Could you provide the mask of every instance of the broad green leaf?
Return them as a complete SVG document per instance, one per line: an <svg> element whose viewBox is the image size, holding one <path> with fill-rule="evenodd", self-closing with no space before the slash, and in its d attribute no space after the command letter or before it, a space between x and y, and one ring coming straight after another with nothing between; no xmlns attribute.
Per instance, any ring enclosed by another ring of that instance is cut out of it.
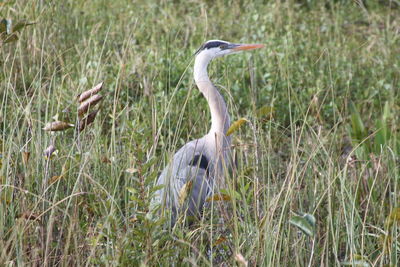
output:
<svg viewBox="0 0 400 267"><path fill-rule="evenodd" d="M244 118L242 118L238 120L233 123L232 124L229 128L226 134L228 136L235 132L236 131L246 122L248 122L248 120Z"/></svg>
<svg viewBox="0 0 400 267"><path fill-rule="evenodd" d="M314 216L310 214L306 214L308 213L304 214L303 216L310 224L311 225L315 228L316 224L316 220Z"/></svg>
<svg viewBox="0 0 400 267"><path fill-rule="evenodd" d="M311 237L313 237L315 234L315 230L316 226L315 223L316 221L314 216L310 214L305 214L301 216L295 216L291 218L289 222L293 225L300 229L302 232Z"/></svg>
<svg viewBox="0 0 400 267"><path fill-rule="evenodd" d="M351 118L352 130L353 138L357 139L358 143L360 141L366 137L366 130L361 118L361 117L353 102L350 102L349 107L351 114Z"/></svg>

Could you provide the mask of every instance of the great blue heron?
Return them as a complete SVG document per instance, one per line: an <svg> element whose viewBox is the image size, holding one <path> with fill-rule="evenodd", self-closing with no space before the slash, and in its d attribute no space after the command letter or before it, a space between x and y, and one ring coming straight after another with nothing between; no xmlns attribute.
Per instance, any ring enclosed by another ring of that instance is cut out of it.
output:
<svg viewBox="0 0 400 267"><path fill-rule="evenodd" d="M223 173L230 168L231 164L230 137L225 135L230 125L230 119L226 104L223 98L211 81L208 76L207 67L210 61L215 58L245 50L249 50L263 47L263 44L237 44L219 40L211 40L206 42L200 47L196 53L194 68L194 79L198 88L206 99L210 109L212 123L209 133L201 138L189 142L177 151L172 160L165 168L162 172L158 180L157 185L163 185L162 189L157 192L154 201L162 204L162 208L166 208L172 210L172 216L171 221L174 224L178 214L185 211L187 216L199 216L207 197L214 194L214 186L218 181L223 180Z"/></svg>

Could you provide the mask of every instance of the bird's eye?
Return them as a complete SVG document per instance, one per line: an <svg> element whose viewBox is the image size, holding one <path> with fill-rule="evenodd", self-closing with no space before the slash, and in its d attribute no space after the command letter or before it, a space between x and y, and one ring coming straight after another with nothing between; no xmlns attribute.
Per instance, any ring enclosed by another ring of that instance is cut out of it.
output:
<svg viewBox="0 0 400 267"><path fill-rule="evenodd" d="M228 45L227 47L227 44L222 44L218 47L223 50L226 49L227 49Z"/></svg>

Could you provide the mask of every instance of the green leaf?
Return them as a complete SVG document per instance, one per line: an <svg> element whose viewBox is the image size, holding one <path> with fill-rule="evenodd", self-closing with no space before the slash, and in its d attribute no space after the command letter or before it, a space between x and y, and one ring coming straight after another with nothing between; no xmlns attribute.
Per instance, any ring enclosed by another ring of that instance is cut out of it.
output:
<svg viewBox="0 0 400 267"><path fill-rule="evenodd" d="M142 172L145 173L149 170L149 168L153 166L157 160L157 159L158 158L154 157L150 159L144 164L143 164L142 168Z"/></svg>
<svg viewBox="0 0 400 267"><path fill-rule="evenodd" d="M126 187L127 190L132 194L136 194L137 192L137 190L135 188L131 187Z"/></svg>
<svg viewBox="0 0 400 267"><path fill-rule="evenodd" d="M389 103L390 102L386 101L384 106L383 115L383 120L386 121L390 118L391 118L391 110L389 104Z"/></svg>
<svg viewBox="0 0 400 267"><path fill-rule="evenodd" d="M353 102L350 102L349 107L351 114L352 136L355 139L359 142L363 140L366 136L366 130L361 118L361 117Z"/></svg>
<svg viewBox="0 0 400 267"><path fill-rule="evenodd" d="M388 133L388 129L385 121L379 119L376 121L376 125L377 131L375 135L374 141L375 147L375 152L380 152L380 147L385 145L387 142Z"/></svg>
<svg viewBox="0 0 400 267"><path fill-rule="evenodd" d="M150 189L150 193L156 192L157 191L165 187L165 185L159 185L155 186Z"/></svg>
<svg viewBox="0 0 400 267"><path fill-rule="evenodd" d="M313 215L309 214L305 214L300 216L295 216L291 218L289 222L293 225L300 229L302 232L311 237L315 236L316 221L315 217Z"/></svg>
<svg viewBox="0 0 400 267"><path fill-rule="evenodd" d="M12 32L14 33L19 31L25 27L31 25L35 24L35 22L20 21L16 23L12 28Z"/></svg>

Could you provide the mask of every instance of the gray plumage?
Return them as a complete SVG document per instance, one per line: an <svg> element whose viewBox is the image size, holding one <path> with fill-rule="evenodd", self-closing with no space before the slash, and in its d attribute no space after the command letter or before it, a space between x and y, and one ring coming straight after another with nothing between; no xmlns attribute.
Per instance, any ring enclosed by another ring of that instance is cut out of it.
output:
<svg viewBox="0 0 400 267"><path fill-rule="evenodd" d="M210 196L217 192L217 188L224 183L224 173L230 169L232 164L230 147L231 143L230 137L226 136L230 123L230 119L224 99L209 79L207 71L208 63L214 58L238 52L242 50L248 50L263 47L260 45L234 44L219 40L211 40L202 45L196 53L194 69L194 78L197 86L207 101L210 109L212 125L208 134L199 139L191 141L178 150L169 163L162 172L158 180L157 185L163 185L163 188L157 191L152 204L161 204L161 209L169 209L172 214L171 222L174 224L178 216L183 215L200 217L206 200ZM187 195L185 199L180 195L184 186L191 184L187 191Z"/></svg>

